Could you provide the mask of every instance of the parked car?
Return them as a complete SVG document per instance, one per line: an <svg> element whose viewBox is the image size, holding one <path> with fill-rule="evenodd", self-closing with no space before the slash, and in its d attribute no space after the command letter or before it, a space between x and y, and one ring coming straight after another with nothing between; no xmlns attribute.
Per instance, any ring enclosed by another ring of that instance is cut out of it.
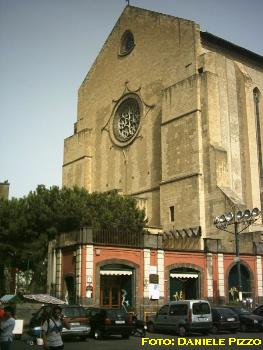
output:
<svg viewBox="0 0 263 350"><path fill-rule="evenodd" d="M58 305L62 309L62 313L66 321L70 324L71 328L69 329L63 328L62 333L63 338L71 336L75 337L79 337L82 339L86 339L90 332L91 328L89 324L89 320L86 314L86 310L82 306L74 305L65 305ZM29 324L29 334L35 337L39 336L41 332L41 326L45 320L51 317L51 312L54 305L45 305L40 308L37 312L32 314L32 317Z"/></svg>
<svg viewBox="0 0 263 350"><path fill-rule="evenodd" d="M233 311L229 308L219 307L212 307L212 318L213 324L211 329L211 333L215 334L219 331L230 331L231 333L235 333L240 327L240 323L238 315Z"/></svg>
<svg viewBox="0 0 263 350"><path fill-rule="evenodd" d="M261 316L263 317L263 305L260 305L251 312L256 315Z"/></svg>
<svg viewBox="0 0 263 350"><path fill-rule="evenodd" d="M91 329L91 335L93 335L95 339L101 339L105 336L116 335L121 335L125 339L129 338L133 329L132 319L130 315L123 309L118 309L98 307L86 307L87 317L89 318Z"/></svg>
<svg viewBox="0 0 263 350"><path fill-rule="evenodd" d="M185 336L187 332L196 332L206 334L208 333L212 325L212 319L211 308L209 302L205 300L185 300L183 301L176 301L166 304L157 312L155 316L150 317L147 323L147 328L149 332L162 331L174 331L178 333L181 337Z"/></svg>
<svg viewBox="0 0 263 350"><path fill-rule="evenodd" d="M229 308L237 314L239 318L240 322L240 330L244 332L248 330L255 330L262 331L263 329L263 317L260 316L255 314L248 310L242 307L234 306L229 306L226 308Z"/></svg>

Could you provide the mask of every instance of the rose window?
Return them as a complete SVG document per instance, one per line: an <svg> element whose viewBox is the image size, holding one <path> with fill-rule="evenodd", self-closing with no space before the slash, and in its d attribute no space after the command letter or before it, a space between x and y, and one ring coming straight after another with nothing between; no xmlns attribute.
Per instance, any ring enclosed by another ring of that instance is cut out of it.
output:
<svg viewBox="0 0 263 350"><path fill-rule="evenodd" d="M115 114L114 118L113 127L114 135L116 139L122 142L125 142L131 139L136 133L139 127L140 123L140 108L139 104L137 100L133 98L128 98L119 105Z"/></svg>

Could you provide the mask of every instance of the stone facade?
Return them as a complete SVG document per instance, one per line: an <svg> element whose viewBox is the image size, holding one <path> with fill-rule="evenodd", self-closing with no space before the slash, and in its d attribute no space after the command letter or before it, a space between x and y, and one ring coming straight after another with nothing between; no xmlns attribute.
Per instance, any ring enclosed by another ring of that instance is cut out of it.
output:
<svg viewBox="0 0 263 350"><path fill-rule="evenodd" d="M7 180L4 182L0 183L0 199L6 199L6 201L9 197L9 187L10 185Z"/></svg>
<svg viewBox="0 0 263 350"><path fill-rule="evenodd" d="M263 120L263 57L207 33L201 32L199 26L191 21L133 7L127 5L103 46L100 53L80 87L78 94L78 113L73 135L66 139L64 145L63 186L82 186L91 191L106 191L115 189L138 198L138 204L146 209L149 228L158 232L172 235L163 246L170 253L156 252L158 257L155 264L162 281L161 294L169 295L164 284L166 272L164 265L171 265L183 251L195 251L195 257L198 261L200 278L206 285L200 286L201 295L212 298L214 294L213 275L217 276L217 296L225 298L227 285L226 253L233 257L235 249L232 236L216 229L213 224L213 218L230 210L259 207L260 211L263 187L262 170ZM241 239L241 253L250 255L258 252L257 260L253 257L257 275L258 291L262 295L262 288L261 243L261 226L249 226L248 238ZM148 251L144 250L138 264L149 260ZM133 101L128 112L124 111L126 101ZM220 244L213 257L213 242ZM147 294L146 284L140 287L142 295ZM79 252L78 270L83 261ZM148 266L144 272L144 281L148 273ZM171 262L167 263L166 255L171 257ZM78 294L82 288L78 281ZM208 241L210 248L205 252Z"/></svg>
<svg viewBox="0 0 263 350"><path fill-rule="evenodd" d="M248 208L261 207L255 115L253 89L263 90L262 58L232 45L200 31L198 25L193 22L128 6L120 17L79 90L78 99L78 115L74 134L65 140L63 172L63 185L68 186L76 185L85 187L90 191L104 191L118 188L125 194L131 194L144 200L150 226L157 227L167 230L201 226L203 237L218 236L217 232L212 223L212 218L227 210L226 193L233 192ZM123 146L110 135L116 106L130 94L136 95L141 102L141 118L139 132L131 143ZM122 35L127 29L133 32L135 47L127 56L119 55ZM169 208L174 206L175 218L171 223ZM223 187L228 191L222 192Z"/></svg>

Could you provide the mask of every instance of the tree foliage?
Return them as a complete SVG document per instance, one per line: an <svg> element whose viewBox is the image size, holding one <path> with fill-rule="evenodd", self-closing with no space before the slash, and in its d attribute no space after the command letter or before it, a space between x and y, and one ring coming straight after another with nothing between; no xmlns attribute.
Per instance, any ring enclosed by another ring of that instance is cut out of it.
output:
<svg viewBox="0 0 263 350"><path fill-rule="evenodd" d="M41 289L45 285L48 242L60 233L73 231L81 227L88 226L98 230L103 229L136 232L142 232L145 224L145 213L136 207L136 200L131 197L118 195L117 191L113 191L102 193L88 193L84 188L64 188L60 189L55 186L49 189L42 185L39 185L36 190L31 192L26 196L19 199L13 198L10 200L0 200L0 253L1 259L6 265L16 267L24 271L31 269L34 273L31 287L37 291L38 287Z"/></svg>

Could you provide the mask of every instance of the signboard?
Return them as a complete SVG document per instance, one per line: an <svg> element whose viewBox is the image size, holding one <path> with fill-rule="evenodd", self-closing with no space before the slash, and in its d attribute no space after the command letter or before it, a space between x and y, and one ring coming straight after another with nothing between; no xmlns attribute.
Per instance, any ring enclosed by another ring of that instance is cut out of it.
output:
<svg viewBox="0 0 263 350"><path fill-rule="evenodd" d="M15 320L15 326L13 332L13 334L22 334L23 332L23 322L25 321L21 320Z"/></svg>
<svg viewBox="0 0 263 350"><path fill-rule="evenodd" d="M154 300L158 300L160 295L159 288L159 284L155 284L151 283L149 285L149 299Z"/></svg>
<svg viewBox="0 0 263 350"><path fill-rule="evenodd" d="M160 283L159 282L159 275L157 274L150 274L149 277L149 283L156 284Z"/></svg>

